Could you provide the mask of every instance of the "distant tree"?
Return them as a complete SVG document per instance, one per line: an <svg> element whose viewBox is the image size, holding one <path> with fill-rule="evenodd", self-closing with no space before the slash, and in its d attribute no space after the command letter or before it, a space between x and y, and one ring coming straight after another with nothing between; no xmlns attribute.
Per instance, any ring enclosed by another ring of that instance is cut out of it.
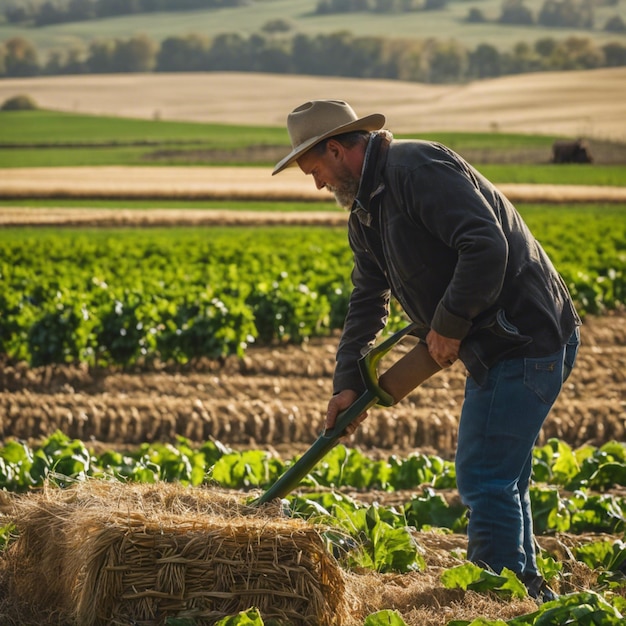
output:
<svg viewBox="0 0 626 626"><path fill-rule="evenodd" d="M33 20L36 12L32 4L18 4L16 3L9 6L4 12L5 19L10 23L24 23Z"/></svg>
<svg viewBox="0 0 626 626"><path fill-rule="evenodd" d="M601 47L605 60L605 65L608 67L615 67L626 66L626 45L620 44L615 42L611 42Z"/></svg>
<svg viewBox="0 0 626 626"><path fill-rule="evenodd" d="M371 10L370 4L368 0L320 0L316 6L315 13L319 15L342 13L362 12Z"/></svg>
<svg viewBox="0 0 626 626"><path fill-rule="evenodd" d="M113 60L113 64L115 71L122 72L150 72L155 68L158 46L151 38L144 34L138 34L126 40L117 40Z"/></svg>
<svg viewBox="0 0 626 626"><path fill-rule="evenodd" d="M293 65L291 55L284 43L278 41L274 38L257 35L252 35L248 41L248 56L251 60L251 66L252 71L256 71L274 73L288 73L293 72Z"/></svg>
<svg viewBox="0 0 626 626"><path fill-rule="evenodd" d="M466 78L469 62L469 56L467 51L462 45L455 41L430 40L428 43L425 50L428 66L429 82L436 83L453 83Z"/></svg>
<svg viewBox="0 0 626 626"><path fill-rule="evenodd" d="M490 44L479 44L474 51L469 54L469 72L470 76L478 78L487 78L500 76L502 73L502 65L500 53L496 47Z"/></svg>
<svg viewBox="0 0 626 626"><path fill-rule="evenodd" d="M206 36L195 34L191 34L186 36L174 36L166 38L161 44L156 60L156 70L163 72L194 71L206 70L209 66L208 55L211 44L210 40Z"/></svg>
<svg viewBox="0 0 626 626"><path fill-rule="evenodd" d="M626 22L618 15L614 15L605 22L604 31L618 33L622 33L626 31Z"/></svg>
<svg viewBox="0 0 626 626"><path fill-rule="evenodd" d="M213 40L207 55L208 69L224 71L241 71L246 69L248 60L246 49L246 41L243 36L237 33L225 33L216 36Z"/></svg>
<svg viewBox="0 0 626 626"><path fill-rule="evenodd" d="M537 22L544 26L552 27L575 28L592 28L594 19L593 6L590 1L584 0L578 4L572 0L546 0L539 12Z"/></svg>
<svg viewBox="0 0 626 626"><path fill-rule="evenodd" d="M445 9L447 5L447 0L424 0L423 9L428 11L441 10Z"/></svg>
<svg viewBox="0 0 626 626"><path fill-rule="evenodd" d="M62 74L64 73L64 65L65 55L61 51L57 50L52 50L48 55L46 62L43 68L43 73L52 76Z"/></svg>
<svg viewBox="0 0 626 626"><path fill-rule="evenodd" d="M111 73L116 71L115 59L116 47L116 41L110 40L97 40L92 42L89 46L86 63L89 73Z"/></svg>
<svg viewBox="0 0 626 626"><path fill-rule="evenodd" d="M5 111L14 111L35 110L39 108L35 100L29 94L18 94L20 95L13 96L5 100L0 107L0 110Z"/></svg>
<svg viewBox="0 0 626 626"><path fill-rule="evenodd" d="M94 19L97 17L96 0L69 0L65 13L66 13L65 21L84 21Z"/></svg>
<svg viewBox="0 0 626 626"><path fill-rule="evenodd" d="M562 70L596 69L603 66L605 62L604 54L602 50L595 47L593 41L587 38L577 37L569 37L560 42L555 52L559 57L559 63L558 67Z"/></svg>
<svg viewBox="0 0 626 626"><path fill-rule="evenodd" d="M466 19L466 22L471 23L483 23L487 21L482 10L475 7L471 7L468 12Z"/></svg>
<svg viewBox="0 0 626 626"><path fill-rule="evenodd" d="M517 42L510 53L504 53L502 57L503 69L503 74L514 74L532 72L540 70L542 61L537 54L529 44L525 42Z"/></svg>
<svg viewBox="0 0 626 626"><path fill-rule="evenodd" d="M98 0L96 9L99 17L110 17L122 15L127 15L139 12L140 6L137 0Z"/></svg>
<svg viewBox="0 0 626 626"><path fill-rule="evenodd" d="M354 39L351 33L347 31L340 31L327 35L322 35L318 37L318 56L317 61L319 65L320 75L345 76L351 76L350 72L351 64L351 56L350 52ZM356 77L361 77L357 70Z"/></svg>
<svg viewBox="0 0 626 626"><path fill-rule="evenodd" d="M504 0L500 17L498 21L503 24L524 25L530 25L534 24L534 19L531 10L525 5L523 0Z"/></svg>
<svg viewBox="0 0 626 626"><path fill-rule="evenodd" d="M40 70L38 62L38 55L35 47L31 42L21 37L14 37L4 43L5 49L5 60L6 76L19 77L34 76L38 74Z"/></svg>
<svg viewBox="0 0 626 626"><path fill-rule="evenodd" d="M261 27L261 31L268 34L286 33L294 29L293 23L288 20L284 19L275 19L267 22Z"/></svg>
<svg viewBox="0 0 626 626"><path fill-rule="evenodd" d="M62 71L66 74L81 74L86 73L87 69L85 59L85 53L81 48L73 47L67 52Z"/></svg>
<svg viewBox="0 0 626 626"><path fill-rule="evenodd" d="M67 12L65 7L55 2L47 1L40 5L34 16L34 21L37 26L43 26L60 23L66 21Z"/></svg>
<svg viewBox="0 0 626 626"><path fill-rule="evenodd" d="M542 57L546 58L551 56L557 48L558 44L556 40L549 37L539 39L535 42L534 47L535 51Z"/></svg>

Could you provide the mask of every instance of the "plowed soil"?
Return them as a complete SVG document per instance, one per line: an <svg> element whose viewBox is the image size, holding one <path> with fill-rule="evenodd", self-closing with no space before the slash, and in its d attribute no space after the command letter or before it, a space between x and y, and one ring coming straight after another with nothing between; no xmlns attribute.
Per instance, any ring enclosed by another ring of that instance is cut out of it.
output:
<svg viewBox="0 0 626 626"><path fill-rule="evenodd" d="M213 438L235 448L254 446L274 449L286 457L308 446L319 435L331 386L337 337L312 340L301 346L289 345L250 349L245 359L230 358L223 362L204 360L174 370L166 367L149 371L91 370L83 366L57 366L38 368L6 364L0 372L0 436L40 440L58 429L75 438L109 446L132 445L147 441L173 440L178 434L198 442ZM587 318L581 330L582 343L577 364L543 429L542 440L555 436L576 447L588 442L597 446L610 439L624 440L626 425L626 313ZM451 458L455 451L457 419L461 408L466 373L460 362L448 370L440 372L393 408L374 408L350 444L371 450L408 452L418 449ZM409 340L394 350L395 356L410 348Z"/></svg>

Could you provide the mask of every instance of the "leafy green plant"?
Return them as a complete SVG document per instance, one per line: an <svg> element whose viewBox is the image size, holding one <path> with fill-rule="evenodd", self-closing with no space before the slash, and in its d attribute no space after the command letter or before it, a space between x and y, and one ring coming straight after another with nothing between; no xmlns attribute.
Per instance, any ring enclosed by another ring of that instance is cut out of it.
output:
<svg viewBox="0 0 626 626"><path fill-rule="evenodd" d="M3 526L0 526L0 552L6 548L9 544L15 537L16 529L15 524L9 523Z"/></svg>
<svg viewBox="0 0 626 626"><path fill-rule="evenodd" d="M202 357L218 359L231 355L242 356L252 343L299 342L341 328L346 313L350 284L351 256L343 228L269 228L198 231L193 229L75 230L13 230L0 233L0 351L10 358L41 364L80 361L93 365L118 366L149 364L156 360L184 363ZM626 231L622 208L603 204L568 208L533 205L522 208L527 222L548 250L570 288L583 315L621 306L626 299L626 257L622 249ZM389 472L387 466L371 466L368 481L383 488L403 489L417 479L438 488L455 483L453 466L434 457L418 458ZM591 464L602 459L586 459L577 452L566 460L567 451L547 448L536 463L543 466L545 479L562 485L580 465L577 488L587 485L601 486L624 482L625 478L618 467L605 467L592 477ZM392 300L389 331L396 329L404 319Z"/></svg>
<svg viewBox="0 0 626 626"><path fill-rule="evenodd" d="M441 577L444 587L451 589L457 588L482 592L490 591L506 598L524 598L528 595L524 585L513 572L505 568L500 574L496 574L471 563L466 563L444 571Z"/></svg>
<svg viewBox="0 0 626 626"><path fill-rule="evenodd" d="M368 616L364 622L363 626L406 626L406 622L402 618L398 612L394 610L382 610L384 611L379 611Z"/></svg>
<svg viewBox="0 0 626 626"><path fill-rule="evenodd" d="M418 545L405 527L399 527L383 519L383 512L373 505L366 508L360 508L349 514L342 509L336 509L334 520L334 525L345 530L351 535L357 539L357 548L346 553L346 560L348 565L368 568L381 572L407 572L413 570L422 570L425 566L425 562Z"/></svg>

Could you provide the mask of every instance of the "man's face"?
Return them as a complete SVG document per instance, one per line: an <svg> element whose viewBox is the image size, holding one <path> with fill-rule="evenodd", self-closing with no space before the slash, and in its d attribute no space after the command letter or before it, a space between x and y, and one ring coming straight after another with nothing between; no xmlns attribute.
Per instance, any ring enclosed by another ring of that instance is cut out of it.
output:
<svg viewBox="0 0 626 626"><path fill-rule="evenodd" d="M359 189L360 179L352 173L345 161L341 159L336 151L331 149L327 145L325 150L321 153L314 151L306 152L297 162L304 174L312 176L318 189L326 188L333 193L338 204L347 210L351 209Z"/></svg>

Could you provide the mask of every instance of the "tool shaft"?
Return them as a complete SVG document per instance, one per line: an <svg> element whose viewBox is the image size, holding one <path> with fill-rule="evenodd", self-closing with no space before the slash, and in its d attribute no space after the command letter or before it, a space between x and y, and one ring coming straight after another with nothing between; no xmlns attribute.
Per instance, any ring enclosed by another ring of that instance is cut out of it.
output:
<svg viewBox="0 0 626 626"><path fill-rule="evenodd" d="M360 415L377 402L377 398L369 390L360 395L348 408L338 414L335 425L332 429L325 430L306 452L264 493L256 500L254 504L262 504L277 498L282 498L292 491L320 460L324 456L332 449L349 424Z"/></svg>

